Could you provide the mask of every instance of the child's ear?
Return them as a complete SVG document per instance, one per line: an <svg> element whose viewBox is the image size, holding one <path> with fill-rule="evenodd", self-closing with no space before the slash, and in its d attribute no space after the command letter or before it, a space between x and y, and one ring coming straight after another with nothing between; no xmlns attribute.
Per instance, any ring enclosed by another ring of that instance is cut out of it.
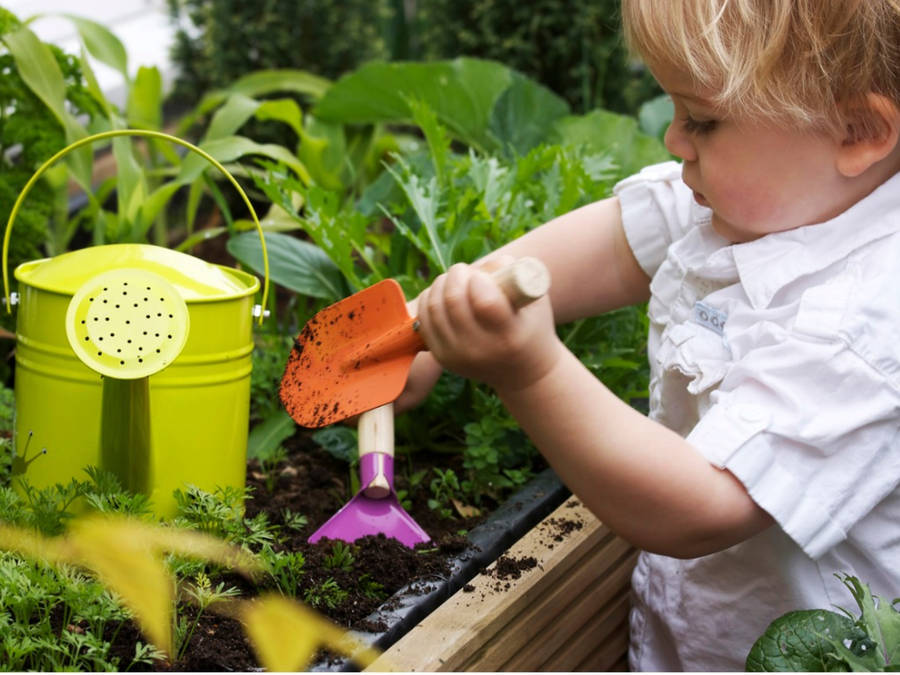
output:
<svg viewBox="0 0 900 675"><path fill-rule="evenodd" d="M845 135L838 151L837 168L845 177L856 177L887 156L896 148L900 139L900 109L893 101L882 95L870 92L864 99L848 105L842 106L845 120Z"/></svg>

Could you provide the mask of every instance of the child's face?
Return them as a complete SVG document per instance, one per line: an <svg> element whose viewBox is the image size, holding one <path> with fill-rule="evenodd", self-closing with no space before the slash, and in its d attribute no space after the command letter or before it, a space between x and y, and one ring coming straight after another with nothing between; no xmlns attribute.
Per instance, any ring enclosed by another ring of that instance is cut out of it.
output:
<svg viewBox="0 0 900 675"><path fill-rule="evenodd" d="M825 134L780 129L764 120L722 118L689 78L672 68L659 67L652 69L664 90L671 95L675 108L675 116L665 136L665 144L670 152L683 160L683 180L693 191L697 202L712 209L714 230L732 242L750 241L766 234L824 221L837 215L851 205L860 196L851 194L851 187L834 163L841 143Z"/></svg>

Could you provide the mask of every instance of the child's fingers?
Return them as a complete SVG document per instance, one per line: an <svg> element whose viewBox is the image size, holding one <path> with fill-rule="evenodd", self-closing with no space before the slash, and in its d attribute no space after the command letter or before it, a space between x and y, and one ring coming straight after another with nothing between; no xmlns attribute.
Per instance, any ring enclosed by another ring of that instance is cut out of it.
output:
<svg viewBox="0 0 900 675"><path fill-rule="evenodd" d="M443 289L443 302L445 315L447 322L446 328L458 333L469 330L477 325L470 302L469 287L473 271L467 264L456 264L451 266L446 274L446 279Z"/></svg>
<svg viewBox="0 0 900 675"><path fill-rule="evenodd" d="M468 286L468 300L471 310L478 322L487 327L496 327L509 320L512 310L511 303L497 284L487 273L479 270L473 270Z"/></svg>
<svg viewBox="0 0 900 675"><path fill-rule="evenodd" d="M447 280L446 274L442 274L433 280L432 285L419 295L418 313L422 334L430 350L434 350L437 346L445 341L445 337L448 333L449 322L447 318L443 299Z"/></svg>

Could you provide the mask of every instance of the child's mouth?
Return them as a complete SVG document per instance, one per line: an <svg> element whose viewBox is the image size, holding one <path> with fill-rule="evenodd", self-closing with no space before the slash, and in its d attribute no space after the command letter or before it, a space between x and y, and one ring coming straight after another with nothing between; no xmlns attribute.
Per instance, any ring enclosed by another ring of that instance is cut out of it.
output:
<svg viewBox="0 0 900 675"><path fill-rule="evenodd" d="M709 207L709 202L705 198L703 194L693 191L693 196L696 202L702 206Z"/></svg>

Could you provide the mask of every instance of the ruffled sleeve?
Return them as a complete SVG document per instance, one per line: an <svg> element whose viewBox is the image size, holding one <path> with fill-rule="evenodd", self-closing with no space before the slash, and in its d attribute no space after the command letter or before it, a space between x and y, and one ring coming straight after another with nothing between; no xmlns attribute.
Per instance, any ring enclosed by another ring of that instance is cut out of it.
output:
<svg viewBox="0 0 900 675"><path fill-rule="evenodd" d="M640 266L649 277L653 276L665 258L668 247L674 242L682 238L692 225L695 216L693 195L681 179L681 165L673 161L646 167L640 172L618 183L614 189L614 194L619 198L626 237Z"/></svg>

